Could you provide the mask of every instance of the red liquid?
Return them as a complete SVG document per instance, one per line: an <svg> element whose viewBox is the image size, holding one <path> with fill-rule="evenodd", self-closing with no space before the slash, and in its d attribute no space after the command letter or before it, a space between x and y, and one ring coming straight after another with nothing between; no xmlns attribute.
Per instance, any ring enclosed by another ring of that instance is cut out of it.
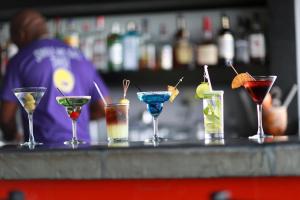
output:
<svg viewBox="0 0 300 200"><path fill-rule="evenodd" d="M119 105L121 106L110 107L106 107L105 112L106 117L106 121L107 125L114 124L123 123L127 123L128 119L128 106L126 105Z"/></svg>
<svg viewBox="0 0 300 200"><path fill-rule="evenodd" d="M266 95L269 91L271 88L273 81L269 80L257 80L255 81L247 81L244 85L244 86L252 98L255 103L261 105Z"/></svg>

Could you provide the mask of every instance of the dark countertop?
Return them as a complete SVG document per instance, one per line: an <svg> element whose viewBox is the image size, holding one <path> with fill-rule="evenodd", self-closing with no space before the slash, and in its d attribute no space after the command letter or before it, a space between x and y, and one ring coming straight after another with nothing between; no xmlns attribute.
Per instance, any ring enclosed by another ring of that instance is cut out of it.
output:
<svg viewBox="0 0 300 200"><path fill-rule="evenodd" d="M0 179L128 179L151 178L189 178L234 177L277 176L300 176L300 141L298 137L280 137L268 138L263 141L251 141L245 138L239 139L228 139L221 141L168 141L155 146L151 144L145 144L142 142L134 142L119 144L112 146L106 143L82 145L78 147L72 147L59 144L37 146L33 149L12 144L3 145L0 149Z"/></svg>

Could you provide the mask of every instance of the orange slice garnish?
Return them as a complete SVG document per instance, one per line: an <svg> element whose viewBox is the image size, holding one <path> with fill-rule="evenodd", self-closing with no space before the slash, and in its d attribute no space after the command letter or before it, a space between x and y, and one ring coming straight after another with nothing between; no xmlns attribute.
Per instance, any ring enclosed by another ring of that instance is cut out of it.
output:
<svg viewBox="0 0 300 200"><path fill-rule="evenodd" d="M173 102L178 94L179 94L179 90L176 88L172 86L168 85L168 91L171 92L171 96L169 100L172 104Z"/></svg>
<svg viewBox="0 0 300 200"><path fill-rule="evenodd" d="M244 85L245 82L250 81L255 81L255 79L247 72L245 73L241 73L236 75L232 81L231 85L232 89L235 89L240 87Z"/></svg>

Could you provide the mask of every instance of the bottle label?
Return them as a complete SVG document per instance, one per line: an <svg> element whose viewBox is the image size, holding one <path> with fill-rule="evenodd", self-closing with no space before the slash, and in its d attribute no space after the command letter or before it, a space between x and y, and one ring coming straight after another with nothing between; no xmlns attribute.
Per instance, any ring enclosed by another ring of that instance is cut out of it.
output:
<svg viewBox="0 0 300 200"><path fill-rule="evenodd" d="M263 34L259 33L257 34L252 34L249 36L250 48L250 56L253 58L264 58L266 54L265 45L265 38Z"/></svg>
<svg viewBox="0 0 300 200"><path fill-rule="evenodd" d="M236 41L236 61L239 62L244 63L248 63L250 62L249 45L247 40L243 40L241 39Z"/></svg>
<svg viewBox="0 0 300 200"><path fill-rule="evenodd" d="M115 68L112 70L116 71L120 71L121 70L121 66L123 59L123 55L122 57L123 53L122 44L120 43L114 43L110 46L109 51L109 61L112 65ZM118 66L119 68L117 68Z"/></svg>
<svg viewBox="0 0 300 200"><path fill-rule="evenodd" d="M123 43L124 41L124 69L127 70L136 70L138 69L139 53L139 41L138 37L126 37L128 38L124 38Z"/></svg>
<svg viewBox="0 0 300 200"><path fill-rule="evenodd" d="M189 64L191 63L193 58L192 54L193 54L191 46L186 42L180 42L177 47L176 50L176 54L175 54L177 58L177 60L179 64L183 64L184 65Z"/></svg>
<svg viewBox="0 0 300 200"><path fill-rule="evenodd" d="M216 45L212 44L209 44L205 45L200 45L198 48L197 61L198 65L216 65L218 61L218 51Z"/></svg>
<svg viewBox="0 0 300 200"><path fill-rule="evenodd" d="M227 33L223 34L225 35L220 36L218 40L219 52L219 57L222 58L230 60L234 58L234 39L232 35Z"/></svg>
<svg viewBox="0 0 300 200"><path fill-rule="evenodd" d="M172 69L173 61L172 46L170 45L164 45L164 47L163 45L161 49L160 60L160 68L165 69L163 70L168 70Z"/></svg>

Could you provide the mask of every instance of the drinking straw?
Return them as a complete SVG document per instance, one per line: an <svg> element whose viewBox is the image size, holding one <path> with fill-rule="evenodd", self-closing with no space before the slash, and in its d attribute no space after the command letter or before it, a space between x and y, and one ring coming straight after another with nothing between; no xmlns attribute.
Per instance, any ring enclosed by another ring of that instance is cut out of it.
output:
<svg viewBox="0 0 300 200"><path fill-rule="evenodd" d="M208 66L206 65L204 65L205 77L207 78L209 85L210 91L214 90L212 88L212 87L209 75L207 67L208 69Z"/></svg>
<svg viewBox="0 0 300 200"><path fill-rule="evenodd" d="M284 107L288 107L295 95L297 91L297 84L294 84L289 93L288 94L288 95L285 100L283 104Z"/></svg>
<svg viewBox="0 0 300 200"><path fill-rule="evenodd" d="M103 102L106 107L107 103L105 99L98 86L96 82L94 81L93 81L95 88L96 86L97 91Z"/></svg>
<svg viewBox="0 0 300 200"><path fill-rule="evenodd" d="M66 97L63 93L59 88L55 88L65 97ZM68 98L66 98L66 100L69 106L72 106L68 100Z"/></svg>
<svg viewBox="0 0 300 200"><path fill-rule="evenodd" d="M123 97L125 100L127 92L127 91L129 87L130 83L130 80L124 79L123 80Z"/></svg>

